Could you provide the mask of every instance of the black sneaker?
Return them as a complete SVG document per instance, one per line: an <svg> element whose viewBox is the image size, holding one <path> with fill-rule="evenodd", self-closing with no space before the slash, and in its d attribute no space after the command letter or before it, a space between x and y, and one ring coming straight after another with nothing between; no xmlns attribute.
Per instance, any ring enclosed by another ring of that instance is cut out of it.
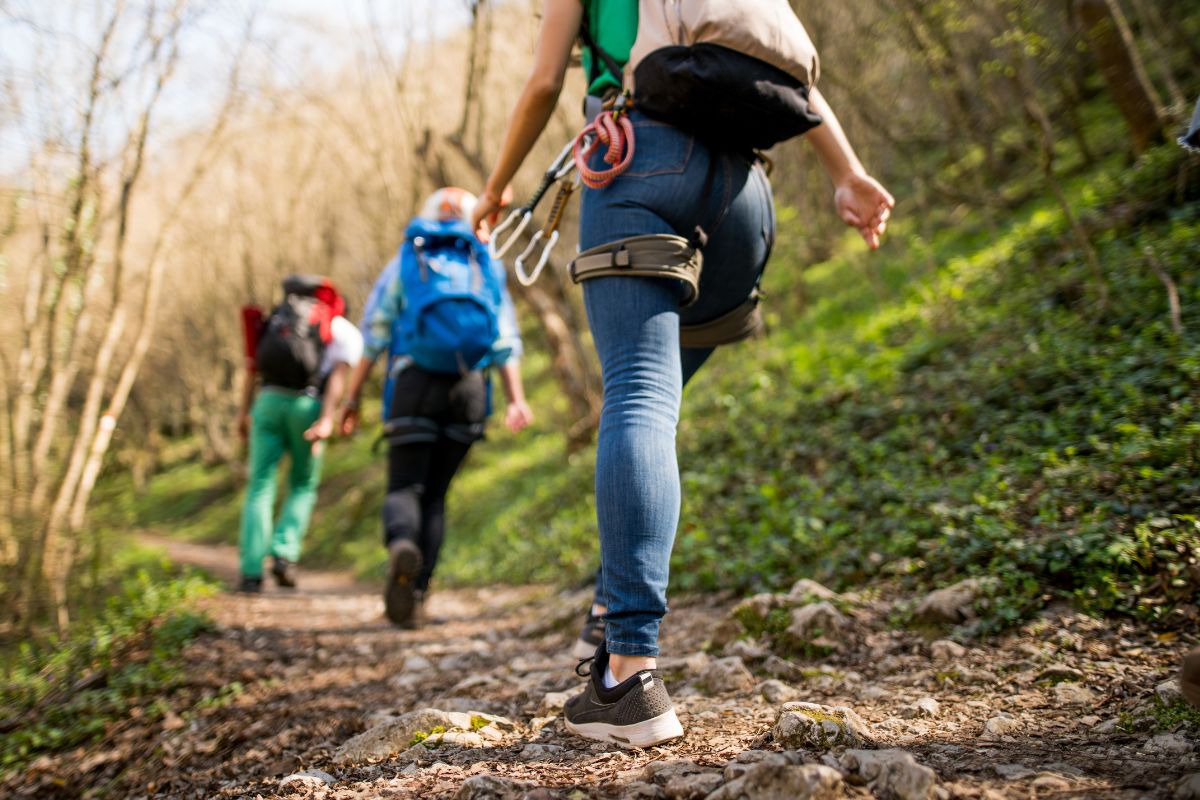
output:
<svg viewBox="0 0 1200 800"><path fill-rule="evenodd" d="M395 625L405 627L412 627L417 601L417 595L415 583L422 566L422 554L415 544L407 540L396 540L389 545L389 569L384 593L386 617Z"/></svg>
<svg viewBox="0 0 1200 800"><path fill-rule="evenodd" d="M683 736L683 730L658 670L643 670L611 689L603 688L603 677L610 658L602 644L591 661L589 680L584 691L567 702L564 711L564 720L568 730L582 737L634 747L649 747ZM577 672L588 662L584 661L577 668Z"/></svg>
<svg viewBox="0 0 1200 800"><path fill-rule="evenodd" d="M576 660L585 660L592 657L596 652L597 648L605 641L605 621L603 617L593 614L590 608L583 627L573 647L571 654Z"/></svg>
<svg viewBox="0 0 1200 800"><path fill-rule="evenodd" d="M261 577L253 577L243 576L241 579L238 592L256 594L262 592L263 588L262 586L263 582Z"/></svg>
<svg viewBox="0 0 1200 800"><path fill-rule="evenodd" d="M295 565L285 558L274 556L271 572L278 586L282 588L296 588L296 582Z"/></svg>

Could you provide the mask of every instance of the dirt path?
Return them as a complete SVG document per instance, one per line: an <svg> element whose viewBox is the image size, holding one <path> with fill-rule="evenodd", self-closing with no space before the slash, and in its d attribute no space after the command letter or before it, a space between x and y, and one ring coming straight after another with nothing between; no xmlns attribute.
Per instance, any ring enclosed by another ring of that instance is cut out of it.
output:
<svg viewBox="0 0 1200 800"><path fill-rule="evenodd" d="M206 603L219 628L189 648L187 684L161 699L160 714L132 716L91 747L43 760L1 790L33 796L297 797L618 798L924 797L953 798L1172 798L1181 779L1200 770L1195 747L1199 728L1159 700L1184 644L1161 641L1130 626L1062 612L1046 615L1013 635L966 647L888 628L889 602L834 598L844 614L839 635L817 641L834 649L820 658L783 658L763 641L740 639L703 653L703 644L730 635L730 601L683 602L667 619L663 668L688 734L682 741L650 750L622 750L570 736L557 717L563 696L581 685L566 654L587 596L538 588L436 592L430 600L431 623L418 631L398 631L383 621L378 595L345 575L308 573L297 592L271 591L259 597L222 594ZM816 745L783 747L769 735L785 700L853 707L862 718L863 732L886 755L869 757ZM236 562L232 549L170 544L171 556L231 577ZM447 732L405 713L429 708L446 712Z"/></svg>

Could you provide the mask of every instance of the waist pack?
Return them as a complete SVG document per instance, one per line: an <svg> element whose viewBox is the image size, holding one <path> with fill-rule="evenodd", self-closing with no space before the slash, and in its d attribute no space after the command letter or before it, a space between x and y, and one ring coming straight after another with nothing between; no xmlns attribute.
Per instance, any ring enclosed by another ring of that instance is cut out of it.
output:
<svg viewBox="0 0 1200 800"><path fill-rule="evenodd" d="M787 0L640 0L637 37L624 70L596 45L585 25L583 41L614 74L622 77L641 113L668 123L713 144L740 151L764 149L813 129L822 120L809 109L809 90L819 76L819 59L814 45Z"/></svg>
<svg viewBox="0 0 1200 800"><path fill-rule="evenodd" d="M330 281L319 276L291 275L283 281L284 300L272 310L263 325L254 348L255 365L267 385L297 390L319 387L321 379L320 369L325 349L332 339L332 319L342 313L344 305L341 297Z"/></svg>
<svg viewBox="0 0 1200 800"><path fill-rule="evenodd" d="M400 256L400 280L405 299L392 338L395 351L410 356L414 363L430 372L465 373L482 367L499 335L499 321L504 279L502 270L496 270L486 248L463 221L431 221L418 219L408 227Z"/></svg>

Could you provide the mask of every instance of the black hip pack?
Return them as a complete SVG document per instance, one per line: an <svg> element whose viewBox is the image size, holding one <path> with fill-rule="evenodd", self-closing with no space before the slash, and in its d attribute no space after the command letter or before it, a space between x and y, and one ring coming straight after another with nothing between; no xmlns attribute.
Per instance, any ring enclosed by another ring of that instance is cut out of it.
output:
<svg viewBox="0 0 1200 800"><path fill-rule="evenodd" d="M809 93L819 74L819 59L812 41L787 0L640 0L637 35L627 65L620 65L597 44L585 21L580 37L592 54L593 73L601 63L615 76L620 76L638 111L685 131L701 140L724 149L745 152L764 149L804 133L822 122L809 106Z"/></svg>

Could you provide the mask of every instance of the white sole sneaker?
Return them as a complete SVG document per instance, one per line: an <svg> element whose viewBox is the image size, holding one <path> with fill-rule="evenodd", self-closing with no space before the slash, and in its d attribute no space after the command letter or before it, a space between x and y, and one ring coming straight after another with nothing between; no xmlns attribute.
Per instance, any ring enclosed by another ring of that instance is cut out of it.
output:
<svg viewBox="0 0 1200 800"><path fill-rule="evenodd" d="M577 735L594 740L611 742L621 746L627 746L643 748L663 743L683 736L684 732L674 708L656 717L628 725L616 725L600 722L573 724L568 720L564 720L567 729Z"/></svg>

